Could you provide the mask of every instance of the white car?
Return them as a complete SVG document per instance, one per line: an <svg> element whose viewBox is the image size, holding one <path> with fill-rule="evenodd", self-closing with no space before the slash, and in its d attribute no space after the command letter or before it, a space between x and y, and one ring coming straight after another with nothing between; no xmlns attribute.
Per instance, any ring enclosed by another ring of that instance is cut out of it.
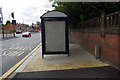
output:
<svg viewBox="0 0 120 80"><path fill-rule="evenodd" d="M22 37L31 37L31 33L29 32L24 32L23 34L22 32Z"/></svg>

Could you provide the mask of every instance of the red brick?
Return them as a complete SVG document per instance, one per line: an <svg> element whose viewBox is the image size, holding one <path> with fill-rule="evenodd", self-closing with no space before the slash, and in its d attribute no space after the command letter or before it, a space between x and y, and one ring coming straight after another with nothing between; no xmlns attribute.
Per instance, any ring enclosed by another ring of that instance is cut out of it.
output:
<svg viewBox="0 0 120 80"><path fill-rule="evenodd" d="M101 56L102 58L107 60L112 63L115 62L116 63L120 62L120 50L119 50L120 48L120 44L119 39L120 41L120 35L107 34L105 35L106 37L105 38L101 38L101 35L97 33L83 33L85 34L78 32L76 33L72 32L72 36L73 36L75 37L71 37L77 42L79 42L80 45L85 47L88 51L93 52L94 52L95 46L97 44L101 45ZM119 53L117 52L119 51ZM119 54L119 56L117 55Z"/></svg>

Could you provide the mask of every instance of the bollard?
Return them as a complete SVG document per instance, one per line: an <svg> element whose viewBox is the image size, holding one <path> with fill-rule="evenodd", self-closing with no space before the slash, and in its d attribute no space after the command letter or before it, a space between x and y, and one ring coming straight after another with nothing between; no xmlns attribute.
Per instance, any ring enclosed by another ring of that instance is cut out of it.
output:
<svg viewBox="0 0 120 80"><path fill-rule="evenodd" d="M101 50L100 45L97 45L96 43L95 48L95 55L96 59L100 59L101 57Z"/></svg>

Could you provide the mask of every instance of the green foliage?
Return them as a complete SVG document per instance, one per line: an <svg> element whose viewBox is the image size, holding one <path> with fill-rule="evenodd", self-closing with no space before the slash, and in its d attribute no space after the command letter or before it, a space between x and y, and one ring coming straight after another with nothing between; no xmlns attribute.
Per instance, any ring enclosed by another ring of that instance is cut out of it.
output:
<svg viewBox="0 0 120 80"><path fill-rule="evenodd" d="M17 30L15 29L10 30L13 32L14 32Z"/></svg>
<svg viewBox="0 0 120 80"><path fill-rule="evenodd" d="M10 21L6 21L6 26L9 22L10 24Z"/></svg>
<svg viewBox="0 0 120 80"><path fill-rule="evenodd" d="M100 15L100 11L103 10L107 13L105 14L111 13L117 11L119 11L120 9L120 2L106 2L108 3L102 2L84 2L86 3L82 2L56 2L55 0L51 0L49 1L54 1L54 3L52 5L53 8L54 6L55 10L59 10L59 11L63 12L68 15L70 24L75 24L81 22L82 20L85 21L83 20L88 20L93 18L101 16Z"/></svg>
<svg viewBox="0 0 120 80"><path fill-rule="evenodd" d="M25 29L27 29L29 26L30 25L25 25Z"/></svg>
<svg viewBox="0 0 120 80"><path fill-rule="evenodd" d="M39 21L35 22L38 24L36 25L41 25L41 22Z"/></svg>

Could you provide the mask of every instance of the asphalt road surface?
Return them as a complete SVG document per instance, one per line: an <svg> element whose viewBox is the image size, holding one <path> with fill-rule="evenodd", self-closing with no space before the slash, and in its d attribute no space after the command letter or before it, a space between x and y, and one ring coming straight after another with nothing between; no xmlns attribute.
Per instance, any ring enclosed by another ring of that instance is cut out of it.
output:
<svg viewBox="0 0 120 80"><path fill-rule="evenodd" d="M22 36L21 34L17 34L15 38L5 39L7 40L0 41L0 45L2 45L0 48L1 48L0 51L1 49L0 54L0 66L3 66L1 67L0 68L0 72L2 72L2 75L8 71L10 69L21 60L29 53L37 46L40 44L41 40L41 34L40 32L38 33L31 33L31 37L22 37Z"/></svg>

